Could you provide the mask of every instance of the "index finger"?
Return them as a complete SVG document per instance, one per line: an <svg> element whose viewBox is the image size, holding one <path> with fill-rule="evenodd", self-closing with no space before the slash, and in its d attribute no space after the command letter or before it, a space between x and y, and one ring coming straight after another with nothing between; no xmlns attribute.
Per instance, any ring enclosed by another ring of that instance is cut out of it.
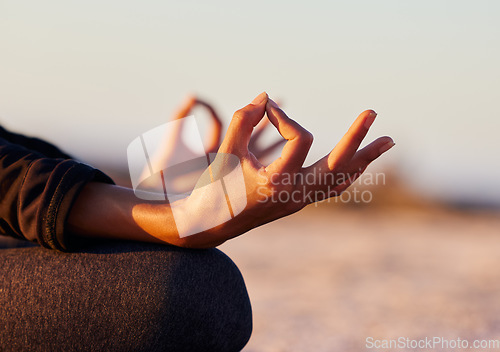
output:
<svg viewBox="0 0 500 352"><path fill-rule="evenodd" d="M276 172L280 173L287 172L296 172L300 170L306 158L313 141L313 135L296 122L288 117L279 107L276 103L269 99L266 108L267 114L271 122L277 129L283 138L287 140L286 144L284 146L280 157L270 164L266 169L272 172Z"/></svg>

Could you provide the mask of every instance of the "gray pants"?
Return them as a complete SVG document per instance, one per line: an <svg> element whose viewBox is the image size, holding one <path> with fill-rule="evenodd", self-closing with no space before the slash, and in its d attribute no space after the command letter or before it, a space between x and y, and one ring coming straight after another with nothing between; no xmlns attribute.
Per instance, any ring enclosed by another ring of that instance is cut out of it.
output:
<svg viewBox="0 0 500 352"><path fill-rule="evenodd" d="M189 250L168 246L123 242L113 242L87 248L79 253L62 253L38 247L0 249L0 351L219 351L240 351L250 338L252 327L252 316L250 303L243 279L237 267L227 256L218 250Z"/></svg>

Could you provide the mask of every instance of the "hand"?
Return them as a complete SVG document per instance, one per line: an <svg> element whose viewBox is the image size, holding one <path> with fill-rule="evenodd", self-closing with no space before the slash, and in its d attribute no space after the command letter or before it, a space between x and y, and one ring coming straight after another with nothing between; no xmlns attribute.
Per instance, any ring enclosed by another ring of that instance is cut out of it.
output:
<svg viewBox="0 0 500 352"><path fill-rule="evenodd" d="M381 137L362 149L358 149L376 116L374 111L368 110L360 114L348 131L334 149L327 155L309 167L304 168L303 164L313 141L313 135L287 116L266 94L262 93L250 104L235 113L218 153L237 155L240 161L245 180L247 205L243 211L230 220L212 229L186 238L189 246L202 247L216 245L256 227L298 211L307 205L342 193L359 177L370 163L395 144L390 137ZM280 157L267 166L262 165L254 154L248 148L254 128L264 116L265 113L281 135L286 141ZM187 200L186 206L201 203L201 200Z"/></svg>
<svg viewBox="0 0 500 352"><path fill-rule="evenodd" d="M222 123L214 108L208 103L193 95L188 95L174 112L170 121L180 120L177 123L171 124L164 136L160 144L157 148L150 156L150 165L145 165L140 178L144 180L141 185L142 188L150 191L163 192L163 185L161 175L155 175L155 177L150 177L150 167L155 170L163 170L170 162L177 155L183 155L186 151L186 146L183 141L182 136L182 132L185 126L184 122L184 118L188 116L195 107L200 106L207 109L211 118L210 122L211 128L205 137L205 141L204 145L207 153L215 153L219 147L221 137ZM171 181L173 184L182 183L183 176L192 177L193 175L181 175L178 182ZM195 178L203 169L191 171ZM185 189L181 186L176 186L182 194Z"/></svg>
<svg viewBox="0 0 500 352"><path fill-rule="evenodd" d="M232 154L239 159L244 178L246 202L244 209L228 221L209 229L180 239L173 208L193 216L186 219L195 227L211 216L217 216L218 209L222 209L224 200L207 204L202 190L172 204L167 204L143 200L136 197L132 189L99 183L90 183L86 185L73 205L67 221L68 231L81 236L132 240L165 243L186 247L201 248L214 247L255 227L293 213L314 202L333 196L337 196L359 177L369 164L394 145L390 137L381 137L362 149L358 149L376 115L374 111L368 110L360 114L343 138L330 153L309 167L304 168L303 164L313 140L312 135L287 115L263 92L251 103L235 113L219 151L220 155ZM280 157L267 166L262 165L257 158L248 148L252 132L265 113L281 135L286 141ZM212 213L199 212L200 207Z"/></svg>
<svg viewBox="0 0 500 352"><path fill-rule="evenodd" d="M220 146L221 135L222 131L222 122L213 106L209 103L193 95L188 95L175 111L171 117L171 121L180 120L179 123L174 124L175 128L169 128L155 152L150 155L150 165L145 165L140 178L144 180L141 184L141 188L156 192L163 192L163 182L160 174L150 177L150 167L155 170L163 170L176 155L182 155L187 151L181 136L184 125L184 118L188 116L195 107L199 106L207 110L211 118L210 123L210 128L205 137L205 151L207 154L216 153ZM264 148L262 148L256 144L265 129L269 127L269 119L263 119L254 132L250 141L249 148L258 159L260 160L270 154L286 141L282 139ZM200 168L185 175L178 175L177 180L171 179L169 181L171 187L180 193L185 193L204 169Z"/></svg>

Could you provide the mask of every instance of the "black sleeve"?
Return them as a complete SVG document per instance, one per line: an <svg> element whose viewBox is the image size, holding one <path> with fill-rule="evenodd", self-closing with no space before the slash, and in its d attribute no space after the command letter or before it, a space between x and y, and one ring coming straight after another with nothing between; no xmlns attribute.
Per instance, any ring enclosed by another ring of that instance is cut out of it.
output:
<svg viewBox="0 0 500 352"><path fill-rule="evenodd" d="M28 138L23 141L38 143L47 154L33 150L0 137L0 233L18 238L36 242L45 247L66 251L72 248L73 237L65 229L68 215L79 193L88 182L95 181L113 184L112 180L102 172L85 164L69 159L64 159L65 153L59 154L58 149L42 141Z"/></svg>

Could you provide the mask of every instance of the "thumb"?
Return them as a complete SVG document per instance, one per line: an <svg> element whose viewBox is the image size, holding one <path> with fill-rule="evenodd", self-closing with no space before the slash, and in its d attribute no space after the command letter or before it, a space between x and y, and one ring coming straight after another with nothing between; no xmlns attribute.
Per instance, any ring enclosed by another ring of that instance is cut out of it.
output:
<svg viewBox="0 0 500 352"><path fill-rule="evenodd" d="M263 92L256 97L252 102L241 109L237 110L234 114L225 137L220 148L219 152L232 153L241 157L248 153L248 147L252 132L254 128L264 116L266 109L266 105L268 98L267 93Z"/></svg>

